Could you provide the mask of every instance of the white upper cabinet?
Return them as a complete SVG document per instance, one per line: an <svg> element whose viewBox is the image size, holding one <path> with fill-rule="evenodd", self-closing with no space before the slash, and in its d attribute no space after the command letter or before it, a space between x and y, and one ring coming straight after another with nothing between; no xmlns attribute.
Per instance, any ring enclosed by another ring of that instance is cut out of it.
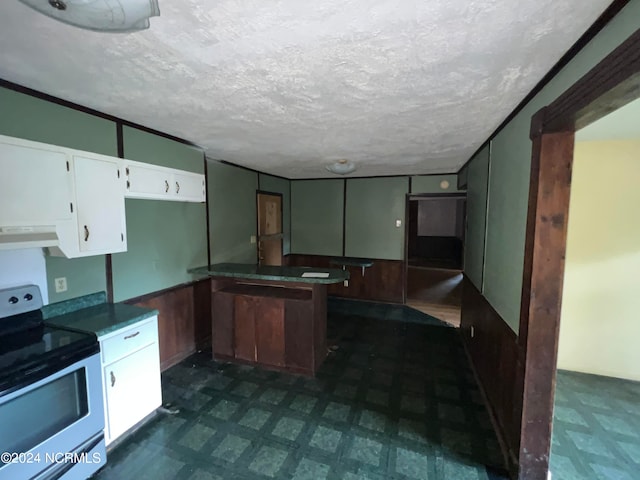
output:
<svg viewBox="0 0 640 480"><path fill-rule="evenodd" d="M73 162L76 188L77 208L77 224L79 236L79 249L81 253L92 254L108 252L112 253L126 251L126 228L124 194L124 182L120 170L119 159L95 155L73 155Z"/></svg>
<svg viewBox="0 0 640 480"><path fill-rule="evenodd" d="M35 246L49 246L52 254L70 258L126 251L126 227L124 207L124 178L120 170L120 159L11 137L0 136L0 223L0 246L6 248L17 248Z"/></svg>
<svg viewBox="0 0 640 480"><path fill-rule="evenodd" d="M173 187L178 198L183 201L202 203L206 201L205 180L204 175L183 171L175 171L173 178Z"/></svg>
<svg viewBox="0 0 640 480"><path fill-rule="evenodd" d="M32 247L49 247L52 255L71 258L127 251L125 197L202 203L206 201L205 175L121 159L109 156L0 135L0 249L10 249Z"/></svg>
<svg viewBox="0 0 640 480"><path fill-rule="evenodd" d="M0 143L0 195L2 195L2 208L0 208L0 222L2 226L42 224L48 222L71 219L72 177L69 164L65 153L7 143Z"/></svg>
<svg viewBox="0 0 640 480"><path fill-rule="evenodd" d="M126 179L126 198L152 199L202 203L206 199L204 175L135 161L123 160Z"/></svg>

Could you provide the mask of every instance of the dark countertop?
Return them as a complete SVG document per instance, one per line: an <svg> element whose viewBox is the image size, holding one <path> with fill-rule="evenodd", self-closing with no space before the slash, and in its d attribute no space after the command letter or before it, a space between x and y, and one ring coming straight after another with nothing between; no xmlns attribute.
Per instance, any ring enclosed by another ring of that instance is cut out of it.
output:
<svg viewBox="0 0 640 480"><path fill-rule="evenodd" d="M349 279L349 272L341 269L332 269L309 267L273 266L258 266L254 264L220 263L191 269L187 272L196 275L209 276L213 277L217 276L247 279L268 280L287 282L313 283L326 284L339 283ZM302 277L304 273L312 273L329 273L328 277L324 278Z"/></svg>
<svg viewBox="0 0 640 480"><path fill-rule="evenodd" d="M366 258L348 257L334 257L330 259L329 263L335 265L347 266L370 267L373 265L374 261L371 259Z"/></svg>
<svg viewBox="0 0 640 480"><path fill-rule="evenodd" d="M67 301L45 306L42 311L46 323L56 326L71 328L78 330L95 333L99 337L101 337L158 314L157 310L144 308L121 303L106 303L106 297L101 294L92 294Z"/></svg>

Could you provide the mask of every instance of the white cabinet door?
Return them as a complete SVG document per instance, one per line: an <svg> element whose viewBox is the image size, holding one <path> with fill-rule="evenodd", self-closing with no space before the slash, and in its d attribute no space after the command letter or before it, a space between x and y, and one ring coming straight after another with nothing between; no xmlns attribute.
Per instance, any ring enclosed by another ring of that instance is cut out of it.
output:
<svg viewBox="0 0 640 480"><path fill-rule="evenodd" d="M19 226L49 225L54 226L60 221L72 220L71 206L73 195L72 176L66 152L58 150L25 145L32 142L0 136L0 206L0 226L6 227Z"/></svg>
<svg viewBox="0 0 640 480"><path fill-rule="evenodd" d="M167 169L148 164L137 162L125 162L126 190L126 196L132 198L161 199L165 199L173 193L173 185L171 172Z"/></svg>
<svg viewBox="0 0 640 480"><path fill-rule="evenodd" d="M107 443L111 442L135 425L161 405L161 391L159 353L158 344L154 343L111 364L104 367L103 372L107 414L106 423L106 431Z"/></svg>
<svg viewBox="0 0 640 480"><path fill-rule="evenodd" d="M206 197L205 188L205 182L204 175L188 172L176 171L173 175L173 185L174 191L180 201L205 202Z"/></svg>
<svg viewBox="0 0 640 480"><path fill-rule="evenodd" d="M123 183L119 169L120 165L118 159L104 156L94 156L74 155L73 159L76 188L77 208L77 220L80 252L95 254L100 253L112 253L126 251L126 228Z"/></svg>

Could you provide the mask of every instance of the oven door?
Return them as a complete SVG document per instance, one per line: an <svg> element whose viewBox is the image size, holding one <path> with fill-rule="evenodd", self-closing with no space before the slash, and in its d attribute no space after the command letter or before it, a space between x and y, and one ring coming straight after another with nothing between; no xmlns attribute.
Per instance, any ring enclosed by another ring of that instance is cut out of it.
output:
<svg viewBox="0 0 640 480"><path fill-rule="evenodd" d="M0 480L11 479L28 479L42 476L56 479L65 472L70 472L77 463L78 470L86 470L88 462L94 465L96 471L106 460L103 444L104 414L99 352L77 362L47 377L0 398L0 452L4 456L0 462ZM99 455L86 456L73 454L82 450L95 452Z"/></svg>

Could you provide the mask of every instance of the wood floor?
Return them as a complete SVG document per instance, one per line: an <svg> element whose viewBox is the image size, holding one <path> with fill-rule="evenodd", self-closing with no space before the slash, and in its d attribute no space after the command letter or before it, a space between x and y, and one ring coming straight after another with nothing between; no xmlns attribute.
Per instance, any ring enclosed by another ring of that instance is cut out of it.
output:
<svg viewBox="0 0 640 480"><path fill-rule="evenodd" d="M426 268L409 265L407 272L407 305L424 313L431 315L456 327L460 327L461 296L462 286L462 274L460 270Z"/></svg>

